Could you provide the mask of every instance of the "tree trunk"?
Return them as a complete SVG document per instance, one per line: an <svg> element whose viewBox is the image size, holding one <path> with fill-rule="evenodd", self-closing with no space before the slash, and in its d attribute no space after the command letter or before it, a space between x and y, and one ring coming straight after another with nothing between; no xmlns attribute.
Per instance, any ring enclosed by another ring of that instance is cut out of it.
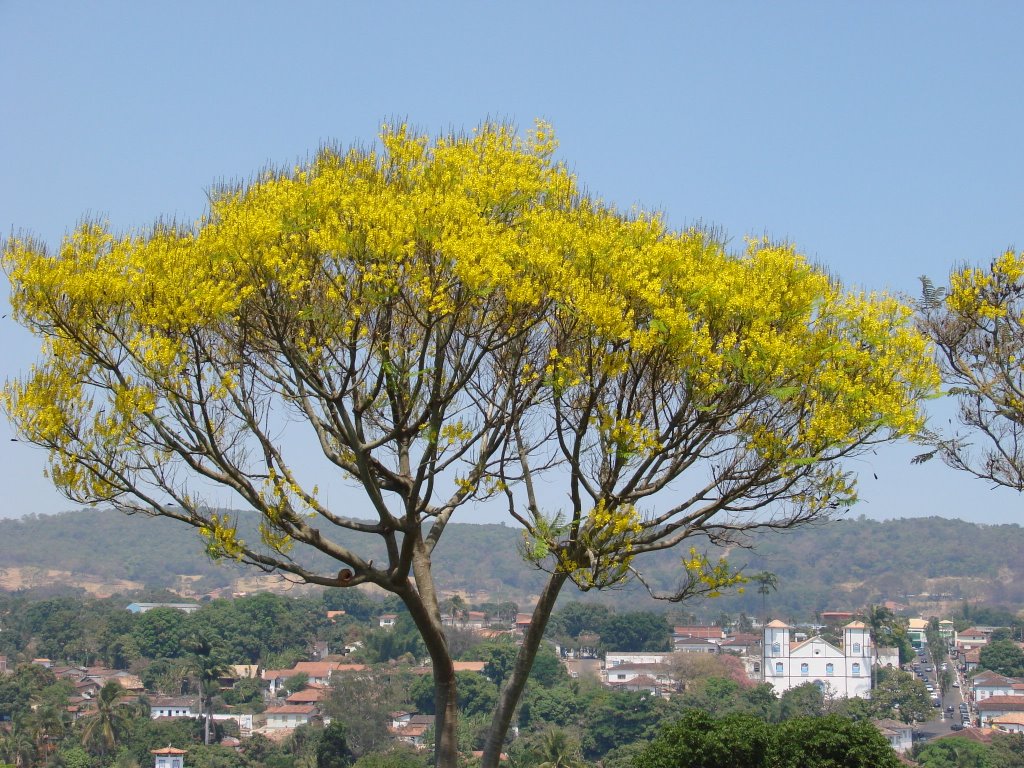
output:
<svg viewBox="0 0 1024 768"><path fill-rule="evenodd" d="M431 659L435 692L435 768L457 768L458 758L457 730L458 726L457 687L454 666L441 623L430 568L430 559L421 542L417 542L412 564L417 588L395 591L407 607L421 635Z"/></svg>
<svg viewBox="0 0 1024 768"><path fill-rule="evenodd" d="M511 723L511 719L528 679L539 646L559 592L567 579L567 574L559 572L551 575L542 592L531 618L531 622L516 658L512 673L501 693L487 735L481 764L481 768L498 768L502 746Z"/></svg>

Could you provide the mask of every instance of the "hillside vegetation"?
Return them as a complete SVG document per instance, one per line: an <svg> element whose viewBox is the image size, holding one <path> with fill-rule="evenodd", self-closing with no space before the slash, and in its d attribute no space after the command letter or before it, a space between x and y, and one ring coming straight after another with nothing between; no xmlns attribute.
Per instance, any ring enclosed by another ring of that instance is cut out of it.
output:
<svg viewBox="0 0 1024 768"><path fill-rule="evenodd" d="M808 619L818 610L854 609L890 598L923 610L940 599L1020 606L1024 603L1024 529L1015 525L986 526L941 518L916 518L881 522L858 518L760 537L752 550L735 549L727 554L735 565L745 565L748 573L767 570L778 575L778 591L768 595L768 612L785 618ZM8 589L60 584L83 587L102 582L125 592L138 584L147 589L182 589L184 584L197 595L224 588L238 588L238 579L253 573L229 561L212 561L206 556L202 539L193 531L164 518L128 517L109 510L82 510L50 516L34 516L0 522L0 575ZM435 558L441 589L462 592L479 599L528 601L541 584L541 574L520 558L520 531L501 525L454 524L440 545ZM706 616L725 611L761 615L763 602L753 586L744 593L700 604L687 604L684 609ZM671 588L677 572L679 554L663 553L648 560L647 567L659 588ZM638 586L605 594L601 599L614 603L636 603ZM36 573L36 584L12 578L12 574ZM567 593L567 599L579 599L578 593Z"/></svg>

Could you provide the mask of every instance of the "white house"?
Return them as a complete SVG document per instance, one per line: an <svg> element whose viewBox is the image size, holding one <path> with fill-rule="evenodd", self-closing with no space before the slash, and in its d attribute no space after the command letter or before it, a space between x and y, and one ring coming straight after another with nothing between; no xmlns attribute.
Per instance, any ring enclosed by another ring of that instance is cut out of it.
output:
<svg viewBox="0 0 1024 768"><path fill-rule="evenodd" d="M991 671L984 671L971 678L970 687L976 701L980 701L993 696L1005 696L1024 695L1024 679L1008 677Z"/></svg>
<svg viewBox="0 0 1024 768"><path fill-rule="evenodd" d="M1024 733L1024 712L1014 712L991 718L989 721L992 726L1000 730L1011 733Z"/></svg>
<svg viewBox="0 0 1024 768"><path fill-rule="evenodd" d="M899 754L903 754L909 752L913 747L912 737L913 731L912 726L892 719L873 720L872 722L889 742L891 747Z"/></svg>
<svg viewBox="0 0 1024 768"><path fill-rule="evenodd" d="M289 704L280 706L267 708L265 712L266 718L266 729L294 728L307 723L318 713L313 704Z"/></svg>
<svg viewBox="0 0 1024 768"><path fill-rule="evenodd" d="M670 654L655 652L607 652L604 665L605 669L625 664L664 664Z"/></svg>
<svg viewBox="0 0 1024 768"><path fill-rule="evenodd" d="M991 696L981 701L977 702L976 707L979 718L979 726L984 727L991 725L992 720L1013 713L1024 713L1024 696Z"/></svg>
<svg viewBox="0 0 1024 768"><path fill-rule="evenodd" d="M200 711L196 700L188 697L153 697L150 702L150 715L153 720L163 717L185 717L194 718L199 717Z"/></svg>
<svg viewBox="0 0 1024 768"><path fill-rule="evenodd" d="M151 754L153 754L155 759L154 768L184 768L184 757L187 751L168 746L160 749L151 750Z"/></svg>
<svg viewBox="0 0 1024 768"><path fill-rule="evenodd" d="M673 685L673 679L667 665L663 663L627 663L604 668L601 673L604 684L626 688L639 678L645 678L644 682L648 684L656 684L662 687L668 687Z"/></svg>
<svg viewBox="0 0 1024 768"><path fill-rule="evenodd" d="M869 697L871 688L872 645L867 627L861 622L851 622L843 628L844 640L842 650L819 637L813 637L799 643L791 643L792 627L776 619L765 626L762 668L765 682L770 683L778 694L809 682L815 683L827 694L839 697Z"/></svg>

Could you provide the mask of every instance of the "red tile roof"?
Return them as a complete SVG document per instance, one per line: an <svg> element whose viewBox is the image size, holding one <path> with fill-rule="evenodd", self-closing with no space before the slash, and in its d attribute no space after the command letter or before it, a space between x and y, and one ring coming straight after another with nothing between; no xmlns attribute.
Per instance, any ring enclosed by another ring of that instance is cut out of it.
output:
<svg viewBox="0 0 1024 768"><path fill-rule="evenodd" d="M985 698L975 704L976 708L981 711L996 710L1024 711L1024 696L1018 695L1011 695L1009 696L1002 695Z"/></svg>

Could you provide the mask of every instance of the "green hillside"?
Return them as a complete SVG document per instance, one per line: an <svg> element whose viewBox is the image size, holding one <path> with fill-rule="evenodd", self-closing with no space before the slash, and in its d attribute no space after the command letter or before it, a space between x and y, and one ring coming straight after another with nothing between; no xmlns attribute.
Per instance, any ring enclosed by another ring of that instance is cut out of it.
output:
<svg viewBox="0 0 1024 768"><path fill-rule="evenodd" d="M807 618L824 609L856 609L870 602L890 599L918 606L936 602L940 594L946 602L961 600L1018 607L1024 604L1024 529L1015 525L986 526L939 518L917 518L880 522L858 518L758 538L752 548L729 551L730 560L750 573L768 569L779 576L779 592L769 595L769 612L786 617ZM51 516L33 516L0 522L0 569L27 567L57 570L111 580L126 579L141 582L151 589L172 587L180 574L202 577L194 584L198 593L228 586L247 570L234 563L209 561L201 539L194 531L167 519L124 515L110 510L82 510ZM525 563L519 555L520 534L515 528L498 525L452 524L434 557L441 590L458 590L524 602L542 583L542 575ZM744 595L684 606L685 610L713 616L723 611L761 615L761 597L752 589ZM670 589L677 576L678 554L661 553L642 562L645 570L660 589ZM632 586L600 596L605 601L636 607L640 588ZM377 554L360 544L353 533L338 538L372 558ZM328 572L338 567L322 557L318 565ZM242 521L242 531L253 522ZM578 600L576 592L564 595Z"/></svg>

